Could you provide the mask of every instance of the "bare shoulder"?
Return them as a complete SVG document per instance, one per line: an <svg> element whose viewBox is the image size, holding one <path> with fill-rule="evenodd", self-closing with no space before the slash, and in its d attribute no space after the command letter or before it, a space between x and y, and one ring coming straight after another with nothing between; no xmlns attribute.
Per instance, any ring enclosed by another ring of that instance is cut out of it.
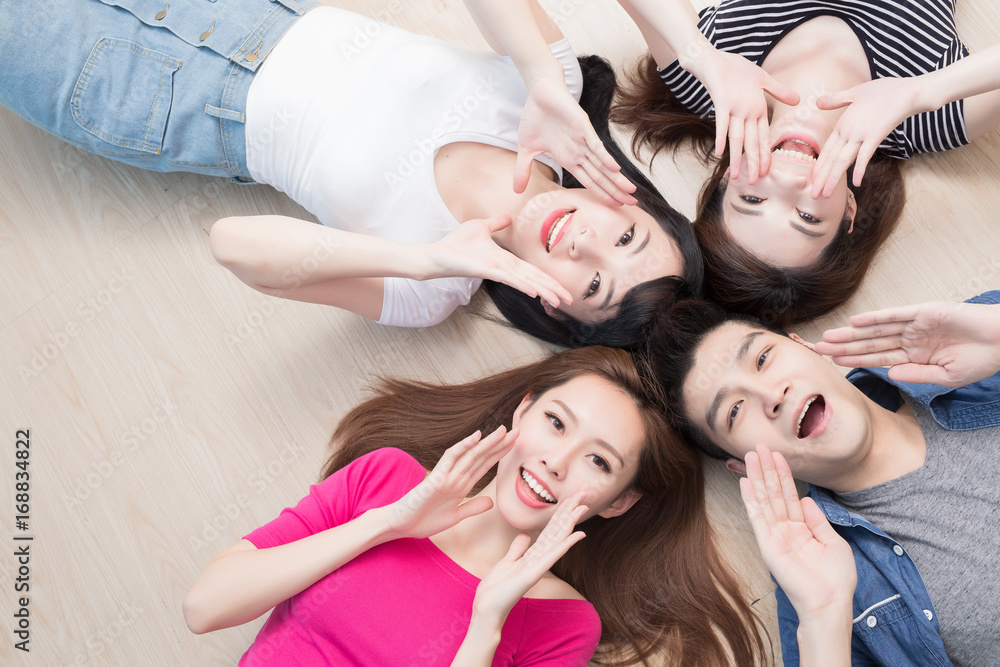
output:
<svg viewBox="0 0 1000 667"><path fill-rule="evenodd" d="M562 599L585 600L585 598L574 588L569 584L548 571L526 594L524 597L538 599Z"/></svg>

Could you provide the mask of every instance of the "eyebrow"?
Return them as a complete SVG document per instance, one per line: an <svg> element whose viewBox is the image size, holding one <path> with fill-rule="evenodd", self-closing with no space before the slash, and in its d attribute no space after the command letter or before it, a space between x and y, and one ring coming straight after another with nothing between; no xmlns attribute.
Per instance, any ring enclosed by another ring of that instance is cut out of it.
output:
<svg viewBox="0 0 1000 667"><path fill-rule="evenodd" d="M635 248L631 254L631 256L635 256L645 249L651 238L651 231L648 231L645 239Z"/></svg>
<svg viewBox="0 0 1000 667"><path fill-rule="evenodd" d="M792 220L789 225L794 229L808 236L815 238L824 236L824 234L819 232L814 232L803 227L797 224Z"/></svg>
<svg viewBox="0 0 1000 667"><path fill-rule="evenodd" d="M728 386L723 386L716 394L705 415L706 422L712 432L715 433L715 424L717 417L717 413L722 403L729 391ZM765 332L761 331L753 331L744 337L735 355L731 365L739 366L743 365L750 348L755 340Z"/></svg>
<svg viewBox="0 0 1000 667"><path fill-rule="evenodd" d="M761 216L762 212L758 210L754 210L738 207L735 203L731 203L731 208L740 213L748 215L757 216Z"/></svg>
<svg viewBox="0 0 1000 667"><path fill-rule="evenodd" d="M599 438L595 441L601 447L606 449L612 453L623 468L625 464L623 458L616 448L606 441ZM566 413L572 422L579 423L579 421L570 408L562 401L558 399L554 399L553 402L559 405Z"/></svg>

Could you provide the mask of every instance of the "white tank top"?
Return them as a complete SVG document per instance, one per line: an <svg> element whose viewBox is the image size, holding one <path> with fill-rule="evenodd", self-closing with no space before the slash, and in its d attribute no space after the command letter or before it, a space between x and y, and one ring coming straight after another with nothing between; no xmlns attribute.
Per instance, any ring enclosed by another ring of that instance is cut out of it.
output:
<svg viewBox="0 0 1000 667"><path fill-rule="evenodd" d="M326 6L309 11L282 37L256 75L249 92L246 115L247 166L254 179L288 194L326 225L408 243L433 243L458 224L441 200L434 178L433 157L441 146L458 141L483 143L516 151L517 128L527 91L511 59L490 52L476 51L410 33L363 16ZM457 306L466 304L481 281L464 277L418 281L386 277L380 323L402 326L429 326L445 319ZM566 39L549 47L563 66L570 90L578 100L582 89L582 74ZM562 173L549 156L538 156L541 161Z"/></svg>

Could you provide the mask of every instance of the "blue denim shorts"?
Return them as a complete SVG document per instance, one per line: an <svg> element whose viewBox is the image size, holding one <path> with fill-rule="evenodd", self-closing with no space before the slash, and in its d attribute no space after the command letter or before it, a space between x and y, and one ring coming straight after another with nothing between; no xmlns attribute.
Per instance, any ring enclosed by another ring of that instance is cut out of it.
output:
<svg viewBox="0 0 1000 667"><path fill-rule="evenodd" d="M246 164L244 117L247 94L253 75L275 43L303 12L319 4L313 0L15 0L0 2L0 103L29 121L79 148L129 164L154 171L182 171L250 180Z"/></svg>

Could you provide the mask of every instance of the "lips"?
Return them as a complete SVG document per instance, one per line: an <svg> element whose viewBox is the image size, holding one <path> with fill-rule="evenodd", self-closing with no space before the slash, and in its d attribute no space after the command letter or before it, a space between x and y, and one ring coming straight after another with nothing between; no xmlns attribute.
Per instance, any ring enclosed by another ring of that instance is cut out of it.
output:
<svg viewBox="0 0 1000 667"><path fill-rule="evenodd" d="M563 209L552 212L546 219L541 228L541 240L547 252L551 252L552 248L561 240L568 228L576 209Z"/></svg>
<svg viewBox="0 0 1000 667"><path fill-rule="evenodd" d="M549 507L557 502L555 497L547 487L537 480L530 472L521 467L519 476L516 481L516 490L519 497L527 506L539 509Z"/></svg>
<svg viewBox="0 0 1000 667"><path fill-rule="evenodd" d="M772 153L791 158L802 160L808 162L813 162L819 157L819 150L818 143L809 135L795 133L782 136L774 145L772 149Z"/></svg>
<svg viewBox="0 0 1000 667"><path fill-rule="evenodd" d="M816 395L807 399L799 414L796 430L797 438L802 439L821 434L825 429L831 413L822 395Z"/></svg>

